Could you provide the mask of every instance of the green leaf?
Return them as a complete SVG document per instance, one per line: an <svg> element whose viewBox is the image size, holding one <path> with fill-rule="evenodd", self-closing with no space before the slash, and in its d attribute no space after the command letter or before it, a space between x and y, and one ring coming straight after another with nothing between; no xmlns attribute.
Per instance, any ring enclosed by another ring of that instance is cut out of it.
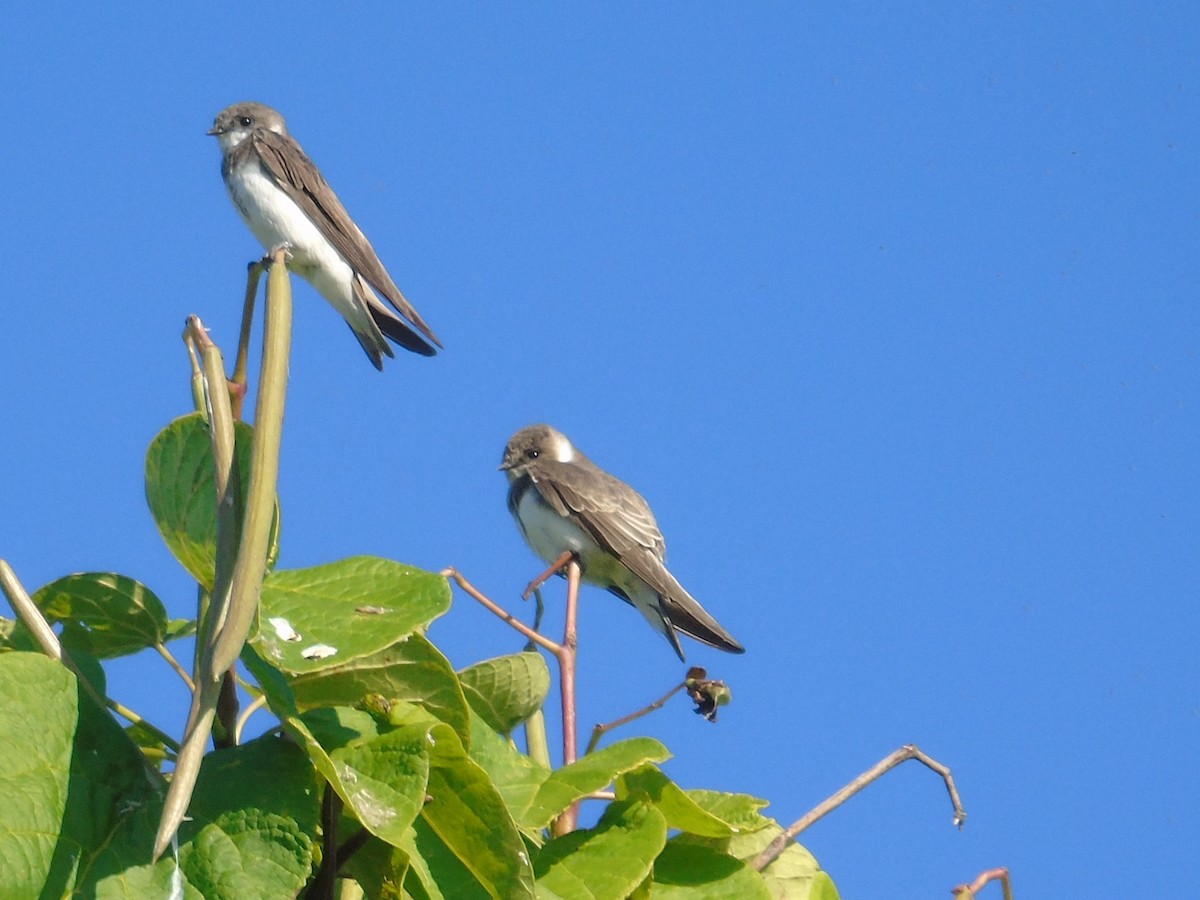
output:
<svg viewBox="0 0 1200 900"><path fill-rule="evenodd" d="M492 728L503 734L507 734L541 707L549 691L550 675L544 659L539 652L521 652L480 662L459 672L459 678L468 701Z"/></svg>
<svg viewBox="0 0 1200 900"><path fill-rule="evenodd" d="M298 712L297 705L286 676L262 657L251 645L247 644L243 648L240 658L243 664L254 678L266 699L270 710L282 720L296 716Z"/></svg>
<svg viewBox="0 0 1200 900"><path fill-rule="evenodd" d="M434 645L420 633L413 633L396 644L379 652L358 658L341 665L295 676L290 683L297 705L302 709L319 706L352 705L359 703L367 694L377 694L389 700L400 700L419 705L455 729L465 744L470 742L469 709L452 666Z"/></svg>
<svg viewBox="0 0 1200 900"><path fill-rule="evenodd" d="M208 590L213 588L216 548L216 493L214 469L208 425L199 412L174 420L155 437L147 451L145 471L145 486L147 501L159 531L171 552L190 574ZM247 474L239 480L239 509L244 508L253 435L249 424L235 421L235 464L232 477L237 478L239 472ZM271 533L268 566L272 566L278 554L279 512L277 505Z"/></svg>
<svg viewBox="0 0 1200 900"><path fill-rule="evenodd" d="M0 651L10 651L41 652L37 642L24 624L18 620L8 619L0 616Z"/></svg>
<svg viewBox="0 0 1200 900"><path fill-rule="evenodd" d="M773 820L758 811L769 805L769 801L749 795L708 790L691 789L685 792L689 798L708 813L724 822L736 833L746 833L756 831L772 824Z"/></svg>
<svg viewBox="0 0 1200 900"><path fill-rule="evenodd" d="M838 894L832 880L819 866L812 854L803 846L792 842L761 874L772 896L791 900L838 900ZM750 864L784 829L772 819L761 817L766 820L767 825L750 832L736 835L727 839L704 838L689 834L682 834L673 839L672 843L693 846L703 846L725 853Z"/></svg>
<svg viewBox="0 0 1200 900"><path fill-rule="evenodd" d="M520 822L530 808L542 784L550 776L550 770L514 748L509 741L495 731L472 709L470 755L487 772L513 817ZM538 833L532 828L526 828L527 834L532 835Z"/></svg>
<svg viewBox="0 0 1200 900"><path fill-rule="evenodd" d="M539 897L556 897L565 900L595 900L626 897L646 879L656 858L666 844L667 826L662 814L652 807L637 801L619 801L611 803L595 828L575 831L547 843L537 854L534 861Z"/></svg>
<svg viewBox="0 0 1200 900"><path fill-rule="evenodd" d="M645 764L665 761L671 754L659 741L642 737L618 742L586 756L576 762L553 771L539 789L529 809L517 819L522 825L537 828L545 827L556 816L577 800L607 786L619 775Z"/></svg>
<svg viewBox="0 0 1200 900"><path fill-rule="evenodd" d="M32 598L50 621L64 623L62 642L69 649L82 650L98 658L110 658L134 653L167 640L169 624L164 606L154 593L137 581L119 574L94 572L68 575L40 588Z"/></svg>
<svg viewBox="0 0 1200 900"><path fill-rule="evenodd" d="M426 896L434 900L488 900L493 896L423 819L419 818L414 824L404 848L410 860L411 867L404 888L414 897Z"/></svg>
<svg viewBox="0 0 1200 900"><path fill-rule="evenodd" d="M53 897L68 893L75 874L67 860L61 860L53 883L49 878L55 859L56 842L66 814L73 740L78 721L78 684L66 669L43 656L27 653L14 653L0 656L0 794L7 799L0 807L0 867L5 873L5 887L10 897L41 897L44 883L57 885Z"/></svg>
<svg viewBox="0 0 1200 900"><path fill-rule="evenodd" d="M728 837L734 833L729 824L705 810L655 766L645 765L623 775L617 781L617 799L635 798L650 803L661 811L670 828L710 837Z"/></svg>
<svg viewBox="0 0 1200 900"><path fill-rule="evenodd" d="M177 639L194 635L196 631L196 623L194 619L171 619L168 622L165 640L169 642Z"/></svg>
<svg viewBox="0 0 1200 900"><path fill-rule="evenodd" d="M263 584L259 633L251 642L269 662L286 672L297 674L332 668L384 650L446 612L450 604L450 589L444 577L385 559L361 556L311 568L279 571L268 574Z"/></svg>
<svg viewBox="0 0 1200 900"><path fill-rule="evenodd" d="M172 858L165 858L153 865L132 866L101 879L96 885L96 900L141 900L152 897L172 897L172 881L176 874L176 864ZM183 891L182 900L206 900L203 894L185 881L180 873L179 878Z"/></svg>
<svg viewBox="0 0 1200 900"><path fill-rule="evenodd" d="M373 834L392 845L401 848L409 827L424 805L429 775L431 749L430 732L437 723L413 724L393 729L359 710L338 707L316 709L285 721L286 726L303 741L314 764L330 783L346 805L347 812L354 815Z"/></svg>
<svg viewBox="0 0 1200 900"><path fill-rule="evenodd" d="M407 853L374 837L370 837L339 867L339 876L353 878L361 888L365 896L377 900L411 900L404 892L404 885L410 871L409 857ZM359 827L356 821L343 818L339 834L347 837Z"/></svg>
<svg viewBox="0 0 1200 900"><path fill-rule="evenodd" d="M773 896L763 878L746 863L712 848L670 841L654 863L652 896L657 900L723 900L734 897L744 900L772 900Z"/></svg>
<svg viewBox="0 0 1200 900"><path fill-rule="evenodd" d="M428 787L428 800L422 811L422 819L493 897L510 898L534 897L533 872L520 834L502 798L485 771L468 756L456 734L448 726L438 725L431 730L432 750Z"/></svg>
<svg viewBox="0 0 1200 900"><path fill-rule="evenodd" d="M5 872L2 887L8 897L64 896L74 891L86 894L98 879L144 861L161 805L136 749L113 719L90 699L73 674L58 663L38 654L16 652L0 655L0 797L0 871Z"/></svg>

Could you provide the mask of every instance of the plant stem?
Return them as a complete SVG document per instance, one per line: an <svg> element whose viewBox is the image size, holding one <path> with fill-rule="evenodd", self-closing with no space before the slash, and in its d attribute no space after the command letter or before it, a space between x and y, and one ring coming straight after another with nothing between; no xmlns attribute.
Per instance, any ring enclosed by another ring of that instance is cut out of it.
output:
<svg viewBox="0 0 1200 900"><path fill-rule="evenodd" d="M661 697L646 706L627 715L607 723L598 724L594 726L591 738L585 751L585 755L592 753L602 736L608 732L638 719L662 707L674 695L686 687L687 681L678 684Z"/></svg>
<svg viewBox="0 0 1200 900"><path fill-rule="evenodd" d="M247 361L254 309L258 287L264 268L262 260L249 264L247 286L243 306L243 313L233 375L230 383L234 416L240 420L247 390Z"/></svg>
<svg viewBox="0 0 1200 900"><path fill-rule="evenodd" d="M106 701L107 707L120 716L130 722L146 729L158 740L175 753L179 752L180 744L171 737L129 708L109 697Z"/></svg>
<svg viewBox="0 0 1200 900"><path fill-rule="evenodd" d="M191 677L165 645L161 643L157 643L152 646L164 659L185 683L190 691L194 691L195 687L194 681Z"/></svg>
<svg viewBox="0 0 1200 900"><path fill-rule="evenodd" d="M966 817L957 789L949 768L925 754L915 745L910 744L900 747L800 818L768 845L751 864L754 869L761 872L782 853L789 843L800 833L864 788L900 764L914 758L943 777L954 809L954 824L961 829Z"/></svg>
<svg viewBox="0 0 1200 900"><path fill-rule="evenodd" d="M560 691L562 706L563 748L563 765L569 765L577 760L577 713L576 698L577 622L578 594L581 577L581 568L578 560L571 556L566 563L568 584L564 639L557 654L560 671ZM577 824L580 804L576 801L553 822L554 835L562 835L573 831Z"/></svg>
<svg viewBox="0 0 1200 900"><path fill-rule="evenodd" d="M438 573L445 577L452 579L462 590L482 604L486 608L513 628L530 640L557 656L560 649L560 645L538 633L514 617L472 585L462 574L452 567L448 567Z"/></svg>
<svg viewBox="0 0 1200 900"><path fill-rule="evenodd" d="M256 614L265 570L271 529L275 513L280 450L288 373L292 312L290 284L285 263L286 251L278 248L274 256L269 277L262 367L255 409L254 436L245 515L237 560L234 568L228 617L214 647L212 659L214 670L225 671L236 662Z"/></svg>

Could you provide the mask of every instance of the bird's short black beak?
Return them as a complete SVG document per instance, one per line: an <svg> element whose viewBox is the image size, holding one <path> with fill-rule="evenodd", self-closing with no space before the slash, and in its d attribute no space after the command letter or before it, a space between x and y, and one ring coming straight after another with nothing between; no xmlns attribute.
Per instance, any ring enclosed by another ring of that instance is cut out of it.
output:
<svg viewBox="0 0 1200 900"><path fill-rule="evenodd" d="M206 131L207 136L217 136L223 132L215 126Z"/></svg>

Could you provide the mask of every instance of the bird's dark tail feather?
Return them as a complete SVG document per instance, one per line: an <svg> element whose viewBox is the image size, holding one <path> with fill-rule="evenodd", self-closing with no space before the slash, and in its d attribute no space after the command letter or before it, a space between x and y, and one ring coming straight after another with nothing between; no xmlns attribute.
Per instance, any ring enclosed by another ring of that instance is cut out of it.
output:
<svg viewBox="0 0 1200 900"><path fill-rule="evenodd" d="M662 597L662 609L666 618L673 627L696 640L723 651L738 654L746 652L744 647L730 634L689 595L685 594L686 602L682 602L676 598Z"/></svg>
<svg viewBox="0 0 1200 900"><path fill-rule="evenodd" d="M372 305L368 304L368 310L379 329L390 340L407 350L426 356L434 356L437 351L402 320L379 310Z"/></svg>

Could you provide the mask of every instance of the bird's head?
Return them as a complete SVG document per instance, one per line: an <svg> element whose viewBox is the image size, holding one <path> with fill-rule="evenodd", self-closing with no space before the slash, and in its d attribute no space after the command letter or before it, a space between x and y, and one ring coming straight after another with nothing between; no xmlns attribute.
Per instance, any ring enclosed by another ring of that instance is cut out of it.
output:
<svg viewBox="0 0 1200 900"><path fill-rule="evenodd" d="M207 134L217 137L223 151L227 151L238 145L254 131L260 129L271 131L283 135L287 134L284 118L275 110L265 105L254 102L241 102L228 107L219 113Z"/></svg>
<svg viewBox="0 0 1200 900"><path fill-rule="evenodd" d="M505 448L501 464L499 468L506 473L510 481L514 481L529 472L531 466L536 467L538 461L544 459L565 463L575 460L579 455L570 441L563 433L548 425L538 424L523 428L511 437Z"/></svg>

